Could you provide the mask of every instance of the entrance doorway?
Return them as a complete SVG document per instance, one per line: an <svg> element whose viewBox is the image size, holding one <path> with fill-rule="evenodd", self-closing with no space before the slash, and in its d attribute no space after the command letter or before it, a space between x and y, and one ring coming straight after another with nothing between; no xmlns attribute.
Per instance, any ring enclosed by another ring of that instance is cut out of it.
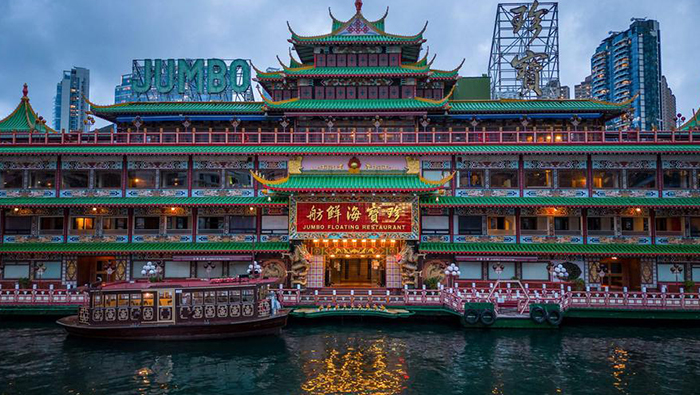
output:
<svg viewBox="0 0 700 395"><path fill-rule="evenodd" d="M80 286L100 282L111 282L115 280L116 274L116 262L114 257L78 257L77 284Z"/></svg>
<svg viewBox="0 0 700 395"><path fill-rule="evenodd" d="M385 266L380 259L361 258L353 258L337 259L333 258L329 259L326 271L326 286L341 287L383 287L385 276Z"/></svg>
<svg viewBox="0 0 700 395"><path fill-rule="evenodd" d="M612 257L600 260L601 267L605 273L601 281L601 285L608 286L612 289L621 289L626 286L630 291L637 291L641 289L641 268L639 259L625 259Z"/></svg>

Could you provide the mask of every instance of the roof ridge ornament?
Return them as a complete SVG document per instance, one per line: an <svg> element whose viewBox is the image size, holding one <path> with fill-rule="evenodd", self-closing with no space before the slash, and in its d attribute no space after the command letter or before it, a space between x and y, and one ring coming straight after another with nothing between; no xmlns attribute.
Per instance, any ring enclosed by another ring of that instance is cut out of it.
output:
<svg viewBox="0 0 700 395"><path fill-rule="evenodd" d="M362 0L357 0L355 1L355 5L357 13L358 14L360 14L362 10L363 2Z"/></svg>
<svg viewBox="0 0 700 395"><path fill-rule="evenodd" d="M27 83L24 83L22 92L23 94L23 98L28 98L28 87Z"/></svg>

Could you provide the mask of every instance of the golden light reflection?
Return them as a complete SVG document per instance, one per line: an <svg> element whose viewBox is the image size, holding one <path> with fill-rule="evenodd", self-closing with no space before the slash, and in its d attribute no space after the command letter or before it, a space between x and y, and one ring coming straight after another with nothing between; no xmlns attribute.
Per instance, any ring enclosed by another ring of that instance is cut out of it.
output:
<svg viewBox="0 0 700 395"><path fill-rule="evenodd" d="M615 381L612 385L619 389L627 385L624 381L623 382L626 371L627 364L629 360L629 356L627 351L617 346L613 351L612 355L608 358L612 365L612 375Z"/></svg>
<svg viewBox="0 0 700 395"><path fill-rule="evenodd" d="M306 365L308 379L302 384L301 389L307 394L350 393L354 394L367 393L382 395L399 394L406 390L405 382L409 379L402 358L390 361L385 349L387 346L383 340L377 340L367 347L355 348L349 348L344 353L334 349L328 351L325 358L310 360Z"/></svg>

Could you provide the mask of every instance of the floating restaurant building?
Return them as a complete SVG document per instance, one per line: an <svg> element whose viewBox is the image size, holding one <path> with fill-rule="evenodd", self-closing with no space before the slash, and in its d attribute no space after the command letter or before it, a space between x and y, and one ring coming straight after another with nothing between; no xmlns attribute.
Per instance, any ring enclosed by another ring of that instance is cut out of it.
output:
<svg viewBox="0 0 700 395"><path fill-rule="evenodd" d="M562 264L572 280L580 277L587 285L629 289L654 288L700 278L700 133L675 131L605 130L607 121L630 114L630 103L611 103L592 100L456 100L453 95L461 67L438 71L424 48L424 27L411 36L387 33L385 15L377 20L366 20L358 1L356 13L346 22L331 16L331 33L309 37L290 32L294 53L278 72L253 71L262 91L263 102L143 102L91 106L91 115L116 123L116 131L53 131L32 109L26 87L17 109L0 122L1 283L5 289L27 279L42 288L139 279L145 262L157 264L166 279L231 277L246 273L248 266L257 260L267 278L277 278L282 286L312 290L330 287L376 288L391 291L445 282L445 268L453 262L460 268L457 281L473 282L515 278L531 283L560 281L552 269Z"/></svg>

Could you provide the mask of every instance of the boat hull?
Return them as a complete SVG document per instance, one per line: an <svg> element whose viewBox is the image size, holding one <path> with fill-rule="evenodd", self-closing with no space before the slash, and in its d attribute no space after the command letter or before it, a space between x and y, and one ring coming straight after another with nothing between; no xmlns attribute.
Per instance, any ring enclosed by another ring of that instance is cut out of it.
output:
<svg viewBox="0 0 700 395"><path fill-rule="evenodd" d="M96 326L80 324L77 315L61 318L56 322L67 331L69 335L90 338L132 340L164 340L168 341L216 339L270 335L278 335L286 324L288 315L288 311L282 311L275 316L249 321L230 323L186 324L151 325L117 326Z"/></svg>

